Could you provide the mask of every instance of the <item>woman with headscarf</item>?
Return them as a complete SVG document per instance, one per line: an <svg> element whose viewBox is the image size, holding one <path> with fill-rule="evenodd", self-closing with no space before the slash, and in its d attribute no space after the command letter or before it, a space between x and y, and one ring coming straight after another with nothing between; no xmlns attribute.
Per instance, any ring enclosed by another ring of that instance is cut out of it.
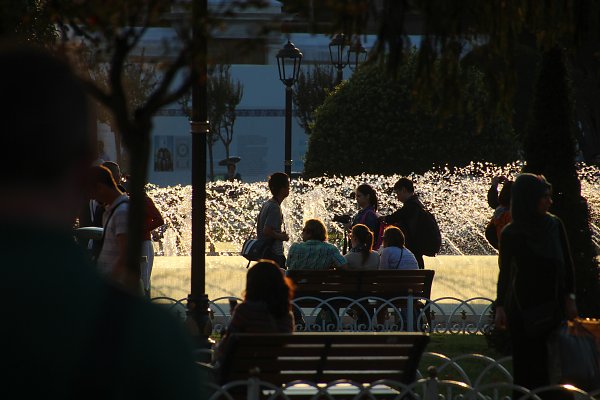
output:
<svg viewBox="0 0 600 400"><path fill-rule="evenodd" d="M550 335L564 320L577 317L573 265L565 231L561 220L548 212L552 204L551 195L551 186L542 175L522 174L517 177L512 187L511 206L512 222L502 230L500 240L499 263L495 324L498 329L508 329L512 343L514 383L532 389L550 384L548 369L548 355L547 342Z"/></svg>

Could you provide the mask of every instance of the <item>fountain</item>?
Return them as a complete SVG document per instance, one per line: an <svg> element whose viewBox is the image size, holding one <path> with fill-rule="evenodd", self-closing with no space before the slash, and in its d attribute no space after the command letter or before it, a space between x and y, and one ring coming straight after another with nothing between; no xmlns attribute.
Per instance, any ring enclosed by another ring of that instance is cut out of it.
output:
<svg viewBox="0 0 600 400"><path fill-rule="evenodd" d="M435 215L442 233L443 243L439 257L425 259L427 267L436 268L437 295L470 296L492 296L495 289L496 270L496 250L490 246L484 236L484 229L493 212L487 205L486 196L492 176L503 175L513 179L520 171L521 165L517 163L500 166L484 163L472 163L461 169L438 168L421 175L410 176L422 201ZM216 256L207 258L207 290L211 298L229 295L240 296L244 283L245 261L237 255L243 241L254 232L256 217L263 202L271 196L265 183L215 182L207 185L207 254ZM402 206L390 191L399 176L360 175L351 177L326 177L293 181L290 196L282 205L285 223L291 240L285 246L300 240L300 233L304 221L310 218L321 218L329 230L329 241L341 248L343 235L342 227L331 220L336 214L353 214L358 210L351 195L355 187L364 182L371 184L379 195L379 212L385 215ZM191 242L191 186L161 187L150 186L149 192L167 223L158 233L155 244L157 273L163 268L171 269L172 280L161 283L153 281L154 287L166 286L164 294L184 297L189 285L189 258ZM588 201L592 218L593 242L600 248L600 176L598 168L581 165L579 171L583 195ZM478 267L470 272L455 270L459 268ZM443 283L440 275L445 270ZM171 291L178 290L176 295Z"/></svg>

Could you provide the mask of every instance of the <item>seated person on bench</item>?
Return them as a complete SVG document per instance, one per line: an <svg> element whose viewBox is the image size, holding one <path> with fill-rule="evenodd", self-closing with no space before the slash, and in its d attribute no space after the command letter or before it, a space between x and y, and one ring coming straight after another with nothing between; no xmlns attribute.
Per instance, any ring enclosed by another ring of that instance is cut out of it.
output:
<svg viewBox="0 0 600 400"><path fill-rule="evenodd" d="M378 269L380 260L379 254L375 251L373 251L373 245L374 237L373 232L365 225L361 224L357 224L353 226L351 233L351 242L352 246L349 252L344 256L348 263L347 268L352 270L361 269Z"/></svg>
<svg viewBox="0 0 600 400"><path fill-rule="evenodd" d="M380 251L380 260L379 269L383 270L387 269L394 270L414 270L419 269L418 263L413 253L405 247L405 236L399 228L394 226L390 226L385 229L383 237L383 245Z"/></svg>
<svg viewBox="0 0 600 400"><path fill-rule="evenodd" d="M218 357L224 353L229 337L232 333L291 333L294 329L294 318L291 312L291 300L293 296L293 284L289 278L285 277L282 269L274 262L270 260L261 260L247 271L246 289L244 295L244 301L232 310L232 317L228 327L217 349Z"/></svg>
<svg viewBox="0 0 600 400"><path fill-rule="evenodd" d="M306 222L302 232L302 236L303 242L292 244L288 253L287 264L288 270L300 269L315 270L326 270L346 265L346 259L342 256L337 248L332 244L327 242L328 238L327 230L322 221L315 219L311 219Z"/></svg>

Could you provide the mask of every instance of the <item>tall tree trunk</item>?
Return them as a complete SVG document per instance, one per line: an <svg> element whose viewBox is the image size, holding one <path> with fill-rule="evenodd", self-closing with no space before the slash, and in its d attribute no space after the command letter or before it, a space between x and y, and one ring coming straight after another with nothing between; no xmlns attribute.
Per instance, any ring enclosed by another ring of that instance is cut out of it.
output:
<svg viewBox="0 0 600 400"><path fill-rule="evenodd" d="M575 126L571 87L563 53L560 48L554 48L544 53L535 90L535 96L531 124L524 145L526 165L523 171L544 175L553 186L553 204L551 211L563 220L567 234L575 269L578 308L582 316L589 317L600 317L600 302L599 267L593 245L590 227L590 214L586 199L581 196L581 187L575 164Z"/></svg>

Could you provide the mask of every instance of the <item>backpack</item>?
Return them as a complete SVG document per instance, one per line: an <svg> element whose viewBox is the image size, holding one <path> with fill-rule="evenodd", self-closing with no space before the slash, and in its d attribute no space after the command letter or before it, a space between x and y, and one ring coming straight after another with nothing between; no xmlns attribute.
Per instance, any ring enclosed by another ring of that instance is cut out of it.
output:
<svg viewBox="0 0 600 400"><path fill-rule="evenodd" d="M419 207L419 212L416 217L413 233L415 246L418 252L426 256L433 257L440 251L442 241L441 239L441 235L438 224L432 213L421 207Z"/></svg>

